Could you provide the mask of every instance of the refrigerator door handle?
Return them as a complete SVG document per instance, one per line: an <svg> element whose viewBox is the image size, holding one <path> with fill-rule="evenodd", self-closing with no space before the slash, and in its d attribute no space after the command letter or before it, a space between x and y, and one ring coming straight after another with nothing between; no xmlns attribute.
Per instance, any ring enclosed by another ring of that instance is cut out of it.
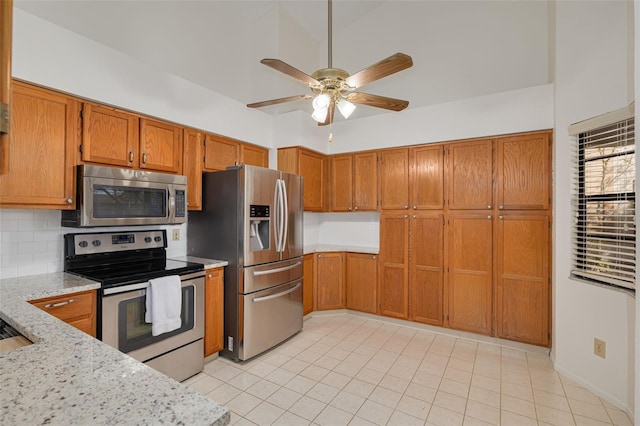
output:
<svg viewBox="0 0 640 426"><path fill-rule="evenodd" d="M278 200L278 232L277 236L278 238L277 251L281 253L284 249L284 246L283 239L284 241L285 223L286 212L285 207L285 196L283 192L283 185L284 181L280 179L277 180Z"/></svg>
<svg viewBox="0 0 640 426"><path fill-rule="evenodd" d="M273 205L274 209L274 236L276 248L276 252L280 252L280 223L279 200L279 180L276 180L276 183L274 193L274 201Z"/></svg>
<svg viewBox="0 0 640 426"><path fill-rule="evenodd" d="M297 290L302 284L303 283L298 282L295 286L289 289L282 292L280 292L267 296L259 297L251 299L253 303L257 303L281 297L291 293Z"/></svg>
<svg viewBox="0 0 640 426"><path fill-rule="evenodd" d="M294 263L294 264L278 268L266 270L256 271L252 271L253 276L260 276L265 275L282 272L293 269L302 264L301 263L301 262Z"/></svg>
<svg viewBox="0 0 640 426"><path fill-rule="evenodd" d="M284 225L281 246L281 251L285 252L284 251L286 247L288 236L288 232L289 210L287 194L286 182L283 178L281 181L283 202L284 206L283 211L283 217Z"/></svg>

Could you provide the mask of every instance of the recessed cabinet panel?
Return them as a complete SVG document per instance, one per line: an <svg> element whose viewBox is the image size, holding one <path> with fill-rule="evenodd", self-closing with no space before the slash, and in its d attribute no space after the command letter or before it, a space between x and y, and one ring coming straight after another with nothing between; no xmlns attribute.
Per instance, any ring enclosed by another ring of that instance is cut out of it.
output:
<svg viewBox="0 0 640 426"><path fill-rule="evenodd" d="M377 256L373 255L351 253L347 253L346 258L347 308L364 312L372 313L376 313L377 309Z"/></svg>
<svg viewBox="0 0 640 426"><path fill-rule="evenodd" d="M331 167L332 211L351 211L353 207L352 205L353 183L352 179L353 171L353 157L350 155L336 155L331 158Z"/></svg>
<svg viewBox="0 0 640 426"><path fill-rule="evenodd" d="M242 143L240 146L240 163L243 164L257 166L261 167L268 168L268 150L264 148Z"/></svg>
<svg viewBox="0 0 640 426"><path fill-rule="evenodd" d="M497 331L498 337L544 346L549 346L549 294L550 290L549 275L549 219L547 213L535 214L506 214L499 217L497 223Z"/></svg>
<svg viewBox="0 0 640 426"><path fill-rule="evenodd" d="M239 146L238 142L234 141L218 136L207 134L205 140L205 160L204 169L208 171L225 170L227 166L237 165L239 158Z"/></svg>
<svg viewBox="0 0 640 426"><path fill-rule="evenodd" d="M140 146L139 167L142 169L147 169L171 173L182 174L182 159L183 153L182 138L183 128L164 122L142 118L140 121Z"/></svg>
<svg viewBox="0 0 640 426"><path fill-rule="evenodd" d="M380 253L379 290L379 310L380 314L404 319L408 318L408 277L409 255L409 222L408 215L403 213L382 213L380 220Z"/></svg>
<svg viewBox="0 0 640 426"><path fill-rule="evenodd" d="M223 343L223 337L224 333L223 329L224 311L224 275L223 268L213 268L205 271L205 324L204 347L204 356L206 357L215 354L224 348Z"/></svg>
<svg viewBox="0 0 640 426"><path fill-rule="evenodd" d="M203 134L193 129L184 129L184 166L183 173L187 178L187 184L188 210L202 210L202 182L203 160Z"/></svg>
<svg viewBox="0 0 640 426"><path fill-rule="evenodd" d="M341 309L345 307L345 282L344 253L322 253L316 255L316 305L318 310Z"/></svg>
<svg viewBox="0 0 640 426"><path fill-rule="evenodd" d="M372 211L377 209L377 179L378 175L377 170L377 152L365 152L367 153L354 154L353 159L354 166L353 177L353 207L354 211Z"/></svg>
<svg viewBox="0 0 640 426"><path fill-rule="evenodd" d="M475 209L489 210L493 208L493 165L492 140L476 141L450 144L448 148L449 164L448 178L449 186L449 209L464 209L468 210Z"/></svg>
<svg viewBox="0 0 640 426"><path fill-rule="evenodd" d="M442 145L437 146L432 146L413 148L410 153L411 157L412 170L411 177L411 208L415 210L432 209L442 209L444 201L444 150Z"/></svg>
<svg viewBox="0 0 640 426"><path fill-rule="evenodd" d="M449 246L447 288L448 292L448 325L452 328L490 335L492 331L492 271L493 265L492 242L492 216L484 214L462 213L450 214L448 226L448 242Z"/></svg>

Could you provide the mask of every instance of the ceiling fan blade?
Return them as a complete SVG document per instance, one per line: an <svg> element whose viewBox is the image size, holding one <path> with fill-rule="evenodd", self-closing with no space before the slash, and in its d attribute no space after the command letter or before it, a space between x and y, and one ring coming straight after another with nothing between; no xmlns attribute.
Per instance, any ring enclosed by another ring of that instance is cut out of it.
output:
<svg viewBox="0 0 640 426"><path fill-rule="evenodd" d="M247 104L247 107L252 108L257 108L293 101L310 99L314 96L310 95L295 95L297 96L292 96L281 98L274 99L255 103Z"/></svg>
<svg viewBox="0 0 640 426"><path fill-rule="evenodd" d="M333 121L335 109L335 103L336 102L332 101L329 105L328 110L327 117L324 122L320 123L319 121L318 126L323 126L331 124Z"/></svg>
<svg viewBox="0 0 640 426"><path fill-rule="evenodd" d="M400 111L404 109L409 105L409 101L369 94L363 93L355 92L348 95L346 98L349 102L373 107L386 109L396 111Z"/></svg>
<svg viewBox="0 0 640 426"><path fill-rule="evenodd" d="M261 63L290 76L306 84L315 86L321 84L321 83L307 74L288 64L278 59L273 59L265 58L260 61Z"/></svg>
<svg viewBox="0 0 640 426"><path fill-rule="evenodd" d="M353 88L357 88L410 67L413 65L412 58L404 53L397 53L362 70L347 78L346 79L346 83Z"/></svg>

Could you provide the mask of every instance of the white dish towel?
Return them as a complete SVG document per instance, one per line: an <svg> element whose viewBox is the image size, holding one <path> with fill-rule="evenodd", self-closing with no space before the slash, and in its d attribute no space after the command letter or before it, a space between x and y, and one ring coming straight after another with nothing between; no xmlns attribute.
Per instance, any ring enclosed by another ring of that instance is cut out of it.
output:
<svg viewBox="0 0 640 426"><path fill-rule="evenodd" d="M152 335L155 336L181 328L181 318L182 296L180 276L174 275L150 280L146 292L146 302L145 322L152 324Z"/></svg>

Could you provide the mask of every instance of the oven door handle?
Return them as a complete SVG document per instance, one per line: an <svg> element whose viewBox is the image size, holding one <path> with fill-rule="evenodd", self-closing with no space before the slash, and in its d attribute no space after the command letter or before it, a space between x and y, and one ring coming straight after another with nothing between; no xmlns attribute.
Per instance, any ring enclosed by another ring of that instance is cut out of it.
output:
<svg viewBox="0 0 640 426"><path fill-rule="evenodd" d="M267 296L260 297L251 299L253 303L257 303L270 300L284 296L289 294L297 290L302 284L303 283L298 282L295 286L287 290Z"/></svg>
<svg viewBox="0 0 640 426"><path fill-rule="evenodd" d="M140 283L117 287L107 288L103 290L103 295L108 295L121 293L129 291L133 291L142 289L146 289L148 286L148 282Z"/></svg>

